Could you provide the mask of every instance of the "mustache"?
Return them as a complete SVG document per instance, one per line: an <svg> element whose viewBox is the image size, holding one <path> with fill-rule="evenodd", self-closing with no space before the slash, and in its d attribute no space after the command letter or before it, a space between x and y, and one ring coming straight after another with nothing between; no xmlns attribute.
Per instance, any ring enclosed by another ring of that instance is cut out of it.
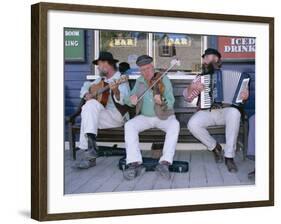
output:
<svg viewBox="0 0 281 224"><path fill-rule="evenodd" d="M100 76L105 76L109 73L107 71L102 69L98 69L99 71Z"/></svg>

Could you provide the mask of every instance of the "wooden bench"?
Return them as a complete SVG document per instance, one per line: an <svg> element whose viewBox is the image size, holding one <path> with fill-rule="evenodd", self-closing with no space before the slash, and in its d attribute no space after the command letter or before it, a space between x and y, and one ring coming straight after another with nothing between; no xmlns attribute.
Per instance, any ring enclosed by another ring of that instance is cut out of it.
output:
<svg viewBox="0 0 281 224"><path fill-rule="evenodd" d="M187 123L190 118L196 111L196 109L193 104L185 102L182 93L183 89L192 81L189 80L171 80L173 85L173 89L175 98L175 102L174 106L175 110L175 114L177 118L180 123L180 131L178 141L180 143L199 143L199 141L188 131L187 127ZM74 161L76 158L76 153L77 149L75 143L76 139L76 135L80 133L80 123L75 122L80 115L81 109L80 105L75 113L70 116L66 118L67 122L68 130L68 137L70 150L72 151ZM124 142L124 127L118 127L120 128L102 129L98 131L97 140L99 142ZM243 158L245 158L247 151L248 125L246 117L243 115L241 118L241 122L237 144L238 148L243 150ZM158 129L150 129L140 133L139 138L140 142L163 142L165 138L165 133ZM219 136L221 137L225 136L225 126L210 126L208 130L213 137ZM219 142L221 143L225 142L225 140Z"/></svg>

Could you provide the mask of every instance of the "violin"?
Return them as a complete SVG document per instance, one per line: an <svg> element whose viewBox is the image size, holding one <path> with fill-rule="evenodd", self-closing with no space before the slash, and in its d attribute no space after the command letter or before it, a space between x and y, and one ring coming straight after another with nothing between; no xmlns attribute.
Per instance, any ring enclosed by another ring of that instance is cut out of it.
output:
<svg viewBox="0 0 281 224"><path fill-rule="evenodd" d="M162 84L162 79L175 65L180 66L180 61L177 59L173 59L170 63L170 67L164 72L163 73L159 73L159 72L155 74L152 80L150 81L149 86L141 95L142 96L138 97L138 101L136 102L139 102L149 90L153 88L157 83L159 83L158 86L155 91L156 91L156 94L160 94L162 96L161 94L163 94L165 89L163 82Z"/></svg>
<svg viewBox="0 0 281 224"><path fill-rule="evenodd" d="M162 99L162 95L163 96L165 90L165 86L163 82L161 77L162 73L159 72L155 73L153 78L150 81L149 86L153 85L155 81L157 83L153 86L152 90L153 88L153 93L154 97L156 95L160 95Z"/></svg>

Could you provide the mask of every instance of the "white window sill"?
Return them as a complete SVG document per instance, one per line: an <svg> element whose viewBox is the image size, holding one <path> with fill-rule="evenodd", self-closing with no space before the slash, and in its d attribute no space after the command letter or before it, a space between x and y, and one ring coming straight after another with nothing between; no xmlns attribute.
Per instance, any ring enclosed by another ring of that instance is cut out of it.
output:
<svg viewBox="0 0 281 224"><path fill-rule="evenodd" d="M170 73L172 74L168 74L169 79L174 80L193 80L194 78L198 73L179 74L175 73ZM88 75L86 76L87 80L94 80L98 78L100 76L96 75ZM137 78L141 75L134 74L136 75L129 75L129 79L132 80L138 79Z"/></svg>

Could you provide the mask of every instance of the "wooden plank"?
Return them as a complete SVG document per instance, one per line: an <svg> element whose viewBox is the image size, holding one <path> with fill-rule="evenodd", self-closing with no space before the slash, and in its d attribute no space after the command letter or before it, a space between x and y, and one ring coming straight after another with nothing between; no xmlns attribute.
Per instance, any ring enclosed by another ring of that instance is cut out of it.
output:
<svg viewBox="0 0 281 224"><path fill-rule="evenodd" d="M218 166L214 158L213 153L207 150L204 152L202 152L202 156L205 169L206 173L207 181L207 186L221 186L224 184L222 175L221 174Z"/></svg>
<svg viewBox="0 0 281 224"><path fill-rule="evenodd" d="M111 157L100 157L98 158L97 159L97 166L87 169L73 169L73 172L72 172L68 175L65 176L65 193L73 193L80 187L84 184L88 182L90 178L107 168L110 163L115 159Z"/></svg>
<svg viewBox="0 0 281 224"><path fill-rule="evenodd" d="M155 180L153 187L153 189L169 189L173 186L172 185L175 174L174 172L171 172L171 177L170 179L166 179L161 176L159 173L158 175L156 171L157 178ZM179 155L180 155L179 151L176 151L175 153L174 160L179 160Z"/></svg>
<svg viewBox="0 0 281 224"><path fill-rule="evenodd" d="M114 192L129 191L133 191L138 184L139 181L143 178L144 178L144 175L140 176L132 180L125 180L122 176L123 180L119 182L121 183L114 188Z"/></svg>
<svg viewBox="0 0 281 224"><path fill-rule="evenodd" d="M255 180L249 180L248 177L248 173L249 173L255 170L255 161L249 160L250 159L243 160L243 152L241 151L238 153L236 153L236 164L238 168L237 176L240 181L241 184L255 184Z"/></svg>
<svg viewBox="0 0 281 224"><path fill-rule="evenodd" d="M113 192L116 187L118 187L121 182L124 181L123 175L122 171L118 168L110 178L111 179L107 179L100 187L96 189L96 192Z"/></svg>
<svg viewBox="0 0 281 224"><path fill-rule="evenodd" d="M225 186L238 185L240 184L240 180L238 178L236 173L230 173L227 168L225 164L225 162L219 164L217 164L223 179L223 185ZM237 158L235 158L234 160L236 163Z"/></svg>
<svg viewBox="0 0 281 224"><path fill-rule="evenodd" d="M64 153L64 159L65 157L64 164L64 175L65 177L74 170L73 169L72 167L74 163L80 159L83 152L83 150L79 150L76 152L77 160L75 161L73 160L72 155L72 151L68 150L65 150Z"/></svg>
<svg viewBox="0 0 281 224"><path fill-rule="evenodd" d="M133 190L137 191L138 190L152 190L154 185L157 180L158 176L155 171L151 171L149 172L145 172L145 173L139 180L135 186Z"/></svg>
<svg viewBox="0 0 281 224"><path fill-rule="evenodd" d="M147 171L138 181L133 190L152 190L154 185L158 178L158 176L156 172L152 171ZM147 157L151 157L152 153L152 151L142 151L142 155Z"/></svg>
<svg viewBox="0 0 281 224"><path fill-rule="evenodd" d="M124 180L120 180L120 183L117 185L116 186L113 190L116 192L127 191L133 191L138 183L143 177L144 176L141 176L129 181L124 179L123 175L122 178ZM151 155L151 151L141 151L142 157L149 157Z"/></svg>
<svg viewBox="0 0 281 224"><path fill-rule="evenodd" d="M71 160L72 160L72 159L71 155L70 150L64 150L64 161L67 162Z"/></svg>
<svg viewBox="0 0 281 224"><path fill-rule="evenodd" d="M106 160L110 158L111 162L110 164L109 162L107 167L105 167L101 168L101 171L94 173L96 174L91 174L91 178L85 183L73 192L76 193L91 193L96 192L96 190L102 186L104 182L111 180L111 177L117 172L119 172L118 163L120 159L120 157L108 157Z"/></svg>
<svg viewBox="0 0 281 224"><path fill-rule="evenodd" d="M184 173L175 173L175 175L174 175L171 188L173 189L180 188L188 188L190 183L190 169L188 172ZM183 161L189 162L189 166L190 164L190 158L191 154L190 151L178 151L178 160Z"/></svg>
<svg viewBox="0 0 281 224"><path fill-rule="evenodd" d="M224 163L222 164L216 164L212 154L207 151L177 151L174 160L181 160L188 161L190 166L189 172L185 173L172 173L172 177L171 180L166 180L162 178L155 172L146 172L143 176L130 181L125 180L122 173L117 166L118 162L121 157L100 157L97 161L98 166L85 170L81 170L71 169L72 160L70 151L65 151L65 194L74 193L114 192L127 191L131 191L146 190L186 188L190 187L219 186L228 186L235 185L254 184L254 181L247 179L247 174L253 170L255 163L249 160L243 161L241 153L237 153L235 160L239 170L237 174L229 173ZM142 156L151 156L151 151L142 151Z"/></svg>
<svg viewBox="0 0 281 224"><path fill-rule="evenodd" d="M202 155L203 151L191 151L190 164L190 173L189 186L192 187L202 187L207 186L207 176L203 161Z"/></svg>
<svg viewBox="0 0 281 224"><path fill-rule="evenodd" d="M136 184L142 177L137 177L136 179L129 181L125 180L123 176L123 172L118 169L119 170L115 172L111 177L111 178L106 181L97 189L96 188L96 192L104 192L123 191L127 191L132 190L134 189ZM148 155L152 152L148 151L142 151L142 156L150 156Z"/></svg>
<svg viewBox="0 0 281 224"><path fill-rule="evenodd" d="M135 178L134 180L128 181L124 179L123 174L122 172L116 172L113 176L98 189L97 188L97 192L114 191L118 192L123 191L144 190L148 190L153 188L153 183L154 183L157 176L154 172L146 172L143 176ZM151 155L151 151L142 151L142 155L143 157L145 156L146 157ZM149 184L147 186L146 182L147 183Z"/></svg>

